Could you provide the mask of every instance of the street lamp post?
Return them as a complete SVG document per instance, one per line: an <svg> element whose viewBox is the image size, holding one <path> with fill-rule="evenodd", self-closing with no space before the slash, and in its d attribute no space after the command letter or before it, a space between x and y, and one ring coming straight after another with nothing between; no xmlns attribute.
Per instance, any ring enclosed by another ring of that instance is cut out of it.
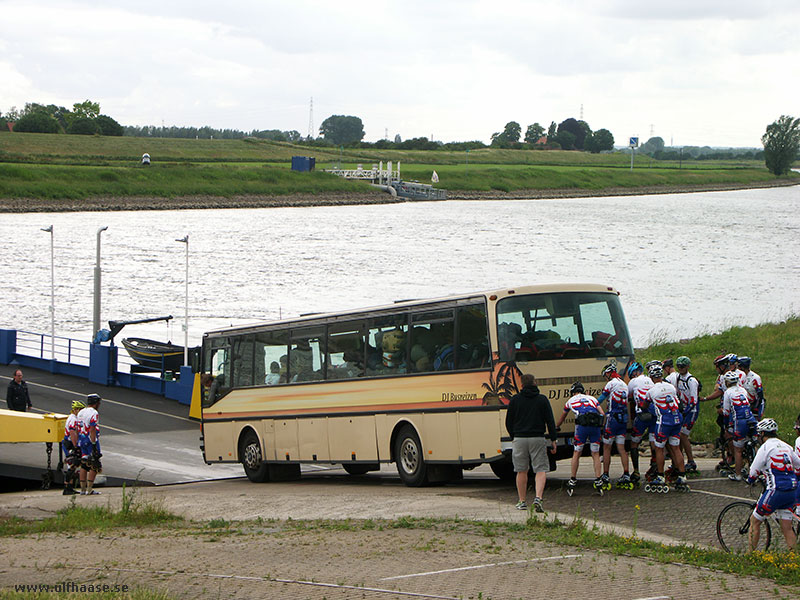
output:
<svg viewBox="0 0 800 600"><path fill-rule="evenodd" d="M93 327L92 332L93 338L100 329L101 295L101 233L109 228L106 225L97 229L96 254L96 264L94 270L94 293L93 316Z"/></svg>
<svg viewBox="0 0 800 600"><path fill-rule="evenodd" d="M188 356L189 306L189 236L188 234L182 238L175 241L186 244L185 265L185 307L184 336L184 365L189 366Z"/></svg>
<svg viewBox="0 0 800 600"><path fill-rule="evenodd" d="M51 302L50 306L51 326L51 359L55 361L55 320L54 297L54 236L53 225L40 230L50 233L51 274Z"/></svg>

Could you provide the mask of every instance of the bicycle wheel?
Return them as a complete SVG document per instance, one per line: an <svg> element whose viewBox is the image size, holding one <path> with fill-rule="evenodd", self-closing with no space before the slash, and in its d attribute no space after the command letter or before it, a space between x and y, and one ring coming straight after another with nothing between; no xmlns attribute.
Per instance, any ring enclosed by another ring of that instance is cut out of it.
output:
<svg viewBox="0 0 800 600"><path fill-rule="evenodd" d="M756 480L751 484L748 484L748 491L749 497L754 500L758 500L766 489L765 482L760 478Z"/></svg>
<svg viewBox="0 0 800 600"><path fill-rule="evenodd" d="M750 550L749 534L750 526L750 517L756 504L744 501L736 501L723 508L717 519L716 528L718 539L723 549L728 552L742 553ZM762 523L759 541L756 550L764 551L768 549L771 541L771 532L769 524L766 520Z"/></svg>

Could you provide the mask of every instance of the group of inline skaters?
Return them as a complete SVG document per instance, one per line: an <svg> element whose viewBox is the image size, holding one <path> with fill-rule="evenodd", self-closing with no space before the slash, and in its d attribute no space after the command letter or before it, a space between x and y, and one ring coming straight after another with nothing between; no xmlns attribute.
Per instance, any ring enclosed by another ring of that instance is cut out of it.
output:
<svg viewBox="0 0 800 600"><path fill-rule="evenodd" d="M577 484L576 476L583 447L589 443L595 472L594 489L600 494L611 488L610 471L612 445L616 445L623 471L615 485L622 489L635 489L642 479L639 469L639 449L643 440L649 440L651 463L644 476L646 492L667 493L672 482L677 491L689 491L687 476L700 476L692 452L690 436L699 414L700 402L720 399L718 422L725 445L732 445L733 465L725 457L718 468L732 480L742 481L742 449L763 415L765 404L761 377L750 369L752 359L727 353L713 360L718 376L713 393L701 398L702 384L688 371L692 361L685 355L674 360L651 361L643 366L635 361L627 367L628 384L622 379L615 362L606 365L601 372L607 383L597 398L587 394L580 381L573 384L562 414L556 425L560 426L570 413L576 416L570 479L567 483L567 492L571 496ZM630 422L630 461L625 444ZM665 473L667 453L673 464ZM602 460L600 453L601 442L603 447ZM607 401L606 411L601 405Z"/></svg>
<svg viewBox="0 0 800 600"><path fill-rule="evenodd" d="M65 471L63 495L97 495L101 493L93 489L96 475L102 471L99 437L99 416L98 409L102 398L96 394L89 394L85 402L77 400L72 402L71 411L66 421L64 438L61 443L64 456ZM79 484L79 490L75 489Z"/></svg>

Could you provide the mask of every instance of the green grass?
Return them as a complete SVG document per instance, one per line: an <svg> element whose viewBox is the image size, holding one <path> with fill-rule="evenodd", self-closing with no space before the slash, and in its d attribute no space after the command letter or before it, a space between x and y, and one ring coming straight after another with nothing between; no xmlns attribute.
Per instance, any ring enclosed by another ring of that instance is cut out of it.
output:
<svg viewBox="0 0 800 600"><path fill-rule="evenodd" d="M667 342L655 343L636 355L641 364L654 359L661 360L686 355L693 361L689 369L703 384L702 396L712 394L717 375L712 361L718 355L732 353L749 356L753 359L751 368L761 376L766 400L765 416L776 419L779 425L779 434L782 439L793 444L795 437L792 427L800 409L796 382L797 358L800 354L800 316L794 315L779 323L771 323L750 327L733 327L720 333L703 335L684 342ZM715 422L717 414L715 402L701 403L701 413L692 435L693 441L712 442L718 435L719 429Z"/></svg>
<svg viewBox="0 0 800 600"><path fill-rule="evenodd" d="M14 516L0 519L0 537L34 534L82 531L102 531L114 528L134 527L138 528L155 526L167 523L179 522L183 518L169 512L160 505L153 502L143 502L136 499L136 487L129 491L124 487L120 506L117 510L110 506L82 506L76 502L76 496L72 496L70 504L66 508L59 510L56 516L40 520L27 520Z"/></svg>
<svg viewBox="0 0 800 600"><path fill-rule="evenodd" d="M735 185L775 181L761 162L751 160L660 162L638 156L634 170L630 169L630 156L622 153L598 154L570 151L480 149L467 152L318 148L248 138L237 140L205 140L8 133L0 133L0 198L24 198L78 200L93 197L154 197L263 195L320 194L371 191L364 182L347 182L319 171L335 166L354 168L358 163L369 169L375 163L400 162L403 179L428 182L434 169L440 175L440 187L453 191L506 192L526 190L575 189L593 191L608 188L625 188L725 184ZM298 174L288 170L293 155L308 155L316 157L318 172ZM142 153L149 152L154 162L148 169L138 166ZM800 174L792 172L785 179L800 179Z"/></svg>

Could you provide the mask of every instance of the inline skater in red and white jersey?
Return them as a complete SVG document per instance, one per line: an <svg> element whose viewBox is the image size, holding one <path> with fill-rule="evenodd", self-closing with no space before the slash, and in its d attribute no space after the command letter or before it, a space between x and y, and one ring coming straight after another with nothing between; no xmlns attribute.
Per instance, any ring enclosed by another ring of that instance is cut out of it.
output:
<svg viewBox="0 0 800 600"><path fill-rule="evenodd" d="M800 460L800 415L799 413L794 425L794 429L798 436L795 441L794 448L795 456ZM798 484L796 492L795 504L794 511L798 519L800 519L800 473L797 473L798 477Z"/></svg>
<svg viewBox="0 0 800 600"><path fill-rule="evenodd" d="M656 425L654 433L655 455L657 474L649 484L645 486L645 491L668 491L664 476L665 450L667 445L677 474L676 489L683 491L688 489L685 473L683 457L679 449L682 420L676 391L673 385L663 380L663 370L660 364L656 363L649 368L648 374L654 385L647 391L644 404L645 408L651 405L655 408Z"/></svg>
<svg viewBox="0 0 800 600"><path fill-rule="evenodd" d="M739 358L739 365L745 376L745 380L743 386L747 392L751 407L751 411L756 419L761 419L763 415L765 407L765 401L761 377L755 372L750 369L752 358L745 356Z"/></svg>
<svg viewBox="0 0 800 600"><path fill-rule="evenodd" d="M561 426L569 413L575 414L575 430L573 442L574 451L571 461L571 477L567 484L567 493L571 496L576 486L577 471L584 444L589 443L596 478L592 486L601 496L603 492L603 484L601 476L601 462L599 453L604 412L595 397L585 394L584 386L578 381L571 386L570 392L571 396L565 404L563 412L556 424L557 428Z"/></svg>
<svg viewBox="0 0 800 600"><path fill-rule="evenodd" d="M757 424L751 412L747 393L740 383L738 375L733 371L729 371L724 376L724 382L727 387L723 397L722 409L726 427L732 438L734 457L734 472L728 476L735 481L742 481L742 450L750 434L750 426Z"/></svg>
<svg viewBox="0 0 800 600"><path fill-rule="evenodd" d="M610 479L609 475L612 445L615 441L623 470L623 474L616 482L617 487L625 489L632 489L633 485L630 478L628 457L625 447L625 439L627 434L628 414L628 387L618 374L616 362L612 362L603 368L602 373L607 382L597 400L601 404L608 399L607 420L603 432L603 473L602 477L605 490L610 488Z"/></svg>
<svg viewBox="0 0 800 600"><path fill-rule="evenodd" d="M730 443L730 436L725 425L725 420L722 413L722 397L726 388L723 378L725 373L729 370L729 354L717 356L713 361L714 366L718 374L712 393L706 396L700 398L700 402L720 399L717 405L717 417L716 422L720 429L720 439L725 440L722 450L722 455L719 463L716 468L722 473L733 468L732 461L733 453Z"/></svg>
<svg viewBox="0 0 800 600"><path fill-rule="evenodd" d="M673 384L676 388L683 418L680 448L686 455L686 474L698 474L697 466L694 460L690 440L691 432L699 414L699 395L701 387L700 382L689 371L691 360L686 356L680 356L676 361L677 375Z"/></svg>
<svg viewBox="0 0 800 600"><path fill-rule="evenodd" d="M76 483L78 483L78 477L81 461L81 453L79 443L79 433L80 427L78 423L77 416L80 411L86 407L84 403L78 400L74 400L71 405L71 411L66 420L65 427L64 437L61 443L64 456L64 462L67 467L64 477L64 484L63 495L74 495L76 492L74 488Z"/></svg>
<svg viewBox="0 0 800 600"><path fill-rule="evenodd" d="M652 444L650 427L653 423L653 414L643 409L642 404L647 391L653 384L652 380L644 374L642 365L635 361L628 369L629 382L628 389L629 414L632 421L631 446L630 456L633 468L631 479L635 485L641 480L639 468L639 445L646 434L651 447L651 458L654 454L654 448Z"/></svg>
<svg viewBox="0 0 800 600"><path fill-rule="evenodd" d="M749 471L748 481L752 483L759 474L764 475L765 489L757 503L750 520L749 538L751 551L757 547L760 534L761 523L770 515L774 513L779 520L781 529L790 552L795 549L796 537L792 528L792 509L797 503L798 475L800 471L800 459L792 447L777 438L778 425L773 419L767 418L757 423L756 430L762 443L757 452Z"/></svg>

